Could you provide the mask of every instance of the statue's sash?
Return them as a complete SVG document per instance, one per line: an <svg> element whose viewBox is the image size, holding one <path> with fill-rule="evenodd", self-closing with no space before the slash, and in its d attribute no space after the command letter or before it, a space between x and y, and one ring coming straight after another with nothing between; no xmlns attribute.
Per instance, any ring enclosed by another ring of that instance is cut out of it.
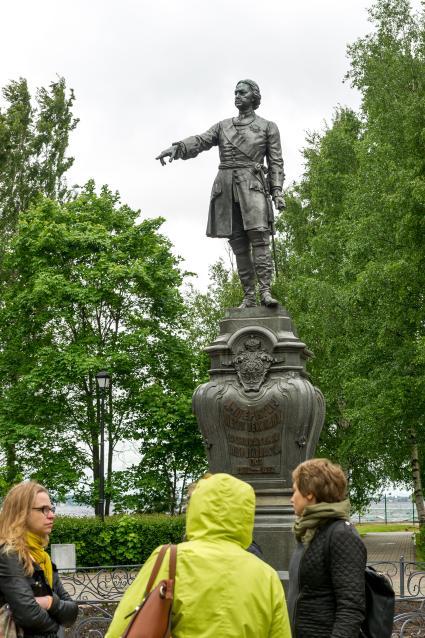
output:
<svg viewBox="0 0 425 638"><path fill-rule="evenodd" d="M237 129L233 123L233 118L222 121L222 131L227 140L231 144L244 154L248 159L255 163L256 161L252 157L252 145L241 137Z"/></svg>
<svg viewBox="0 0 425 638"><path fill-rule="evenodd" d="M265 176L264 169L261 163L257 162L252 156L253 149L251 144L243 139L239 134L237 129L233 123L233 119L228 119L221 122L222 131L229 143L235 147L245 155L247 159L247 167L252 175L261 185L268 202L269 208L269 214L273 215L272 211L270 212L271 205L268 198L269 192L269 188Z"/></svg>

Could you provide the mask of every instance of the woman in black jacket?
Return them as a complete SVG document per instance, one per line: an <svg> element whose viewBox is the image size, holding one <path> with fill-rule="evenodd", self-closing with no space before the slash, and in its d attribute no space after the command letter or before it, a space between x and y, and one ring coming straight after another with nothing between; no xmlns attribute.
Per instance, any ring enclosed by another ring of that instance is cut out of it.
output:
<svg viewBox="0 0 425 638"><path fill-rule="evenodd" d="M0 515L0 606L7 603L10 607L15 622L23 631L25 637L40 638L56 638L61 625L69 626L74 623L78 613L78 607L65 590L60 580L55 566L45 550L54 521L54 511L47 490L37 483L30 481L21 483L12 488L5 497Z"/></svg>
<svg viewBox="0 0 425 638"><path fill-rule="evenodd" d="M311 459L299 465L293 472L293 494L291 501L297 518L294 527L297 544L289 568L288 612L290 616L293 638L358 638L365 611L365 582L366 548L349 520L350 503L346 497L346 478L341 467L325 459Z"/></svg>

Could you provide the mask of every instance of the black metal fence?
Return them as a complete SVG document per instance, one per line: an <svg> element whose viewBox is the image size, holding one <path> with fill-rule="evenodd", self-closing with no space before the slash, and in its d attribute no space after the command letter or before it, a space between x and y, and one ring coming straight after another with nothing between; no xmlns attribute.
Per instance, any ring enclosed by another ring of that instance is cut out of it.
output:
<svg viewBox="0 0 425 638"><path fill-rule="evenodd" d="M141 565L121 565L117 566L106 566L82 568L78 567L74 570L60 570L61 579L64 586L73 599L79 603L79 615L77 621L73 627L65 630L66 638L103 638L111 621L117 605L123 594L136 577Z"/></svg>
<svg viewBox="0 0 425 638"><path fill-rule="evenodd" d="M381 498L372 502L364 512L353 515L351 519L353 523L383 523L387 524L392 523L403 523L416 525L418 522L418 517L415 503L413 499L406 496L403 497L384 494Z"/></svg>
<svg viewBox="0 0 425 638"><path fill-rule="evenodd" d="M140 565L123 565L83 568L77 567L75 571L61 570L61 579L66 589L79 604L80 610L76 625L64 631L67 638L103 638L106 632L118 603L127 587L132 583L140 569ZM425 638L425 563L406 561L401 556L399 561L373 561L369 563L378 571L385 574L393 586L396 596L396 612L394 623L393 638Z"/></svg>

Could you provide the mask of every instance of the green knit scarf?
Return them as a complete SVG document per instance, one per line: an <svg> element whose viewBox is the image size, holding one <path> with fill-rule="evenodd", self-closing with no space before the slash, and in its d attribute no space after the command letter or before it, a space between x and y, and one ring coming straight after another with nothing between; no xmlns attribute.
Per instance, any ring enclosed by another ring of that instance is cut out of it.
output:
<svg viewBox="0 0 425 638"><path fill-rule="evenodd" d="M347 499L341 502L330 503L324 502L319 503L306 507L302 515L296 519L294 526L294 532L298 541L308 546L311 542L315 534L318 527L325 524L330 520L335 519L349 520L350 508L350 501Z"/></svg>

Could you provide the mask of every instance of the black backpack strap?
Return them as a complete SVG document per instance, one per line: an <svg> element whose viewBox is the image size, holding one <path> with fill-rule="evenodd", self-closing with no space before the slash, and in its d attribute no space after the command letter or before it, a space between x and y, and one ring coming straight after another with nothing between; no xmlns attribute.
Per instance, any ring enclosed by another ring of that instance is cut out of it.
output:
<svg viewBox="0 0 425 638"><path fill-rule="evenodd" d="M357 534L358 534L351 522L345 519L339 518L337 519L332 519L324 525L324 533L326 536L327 543L326 541L328 555L330 558L331 550L330 546L331 544L331 539L333 531L336 527L336 525L340 523L344 523L348 527Z"/></svg>

